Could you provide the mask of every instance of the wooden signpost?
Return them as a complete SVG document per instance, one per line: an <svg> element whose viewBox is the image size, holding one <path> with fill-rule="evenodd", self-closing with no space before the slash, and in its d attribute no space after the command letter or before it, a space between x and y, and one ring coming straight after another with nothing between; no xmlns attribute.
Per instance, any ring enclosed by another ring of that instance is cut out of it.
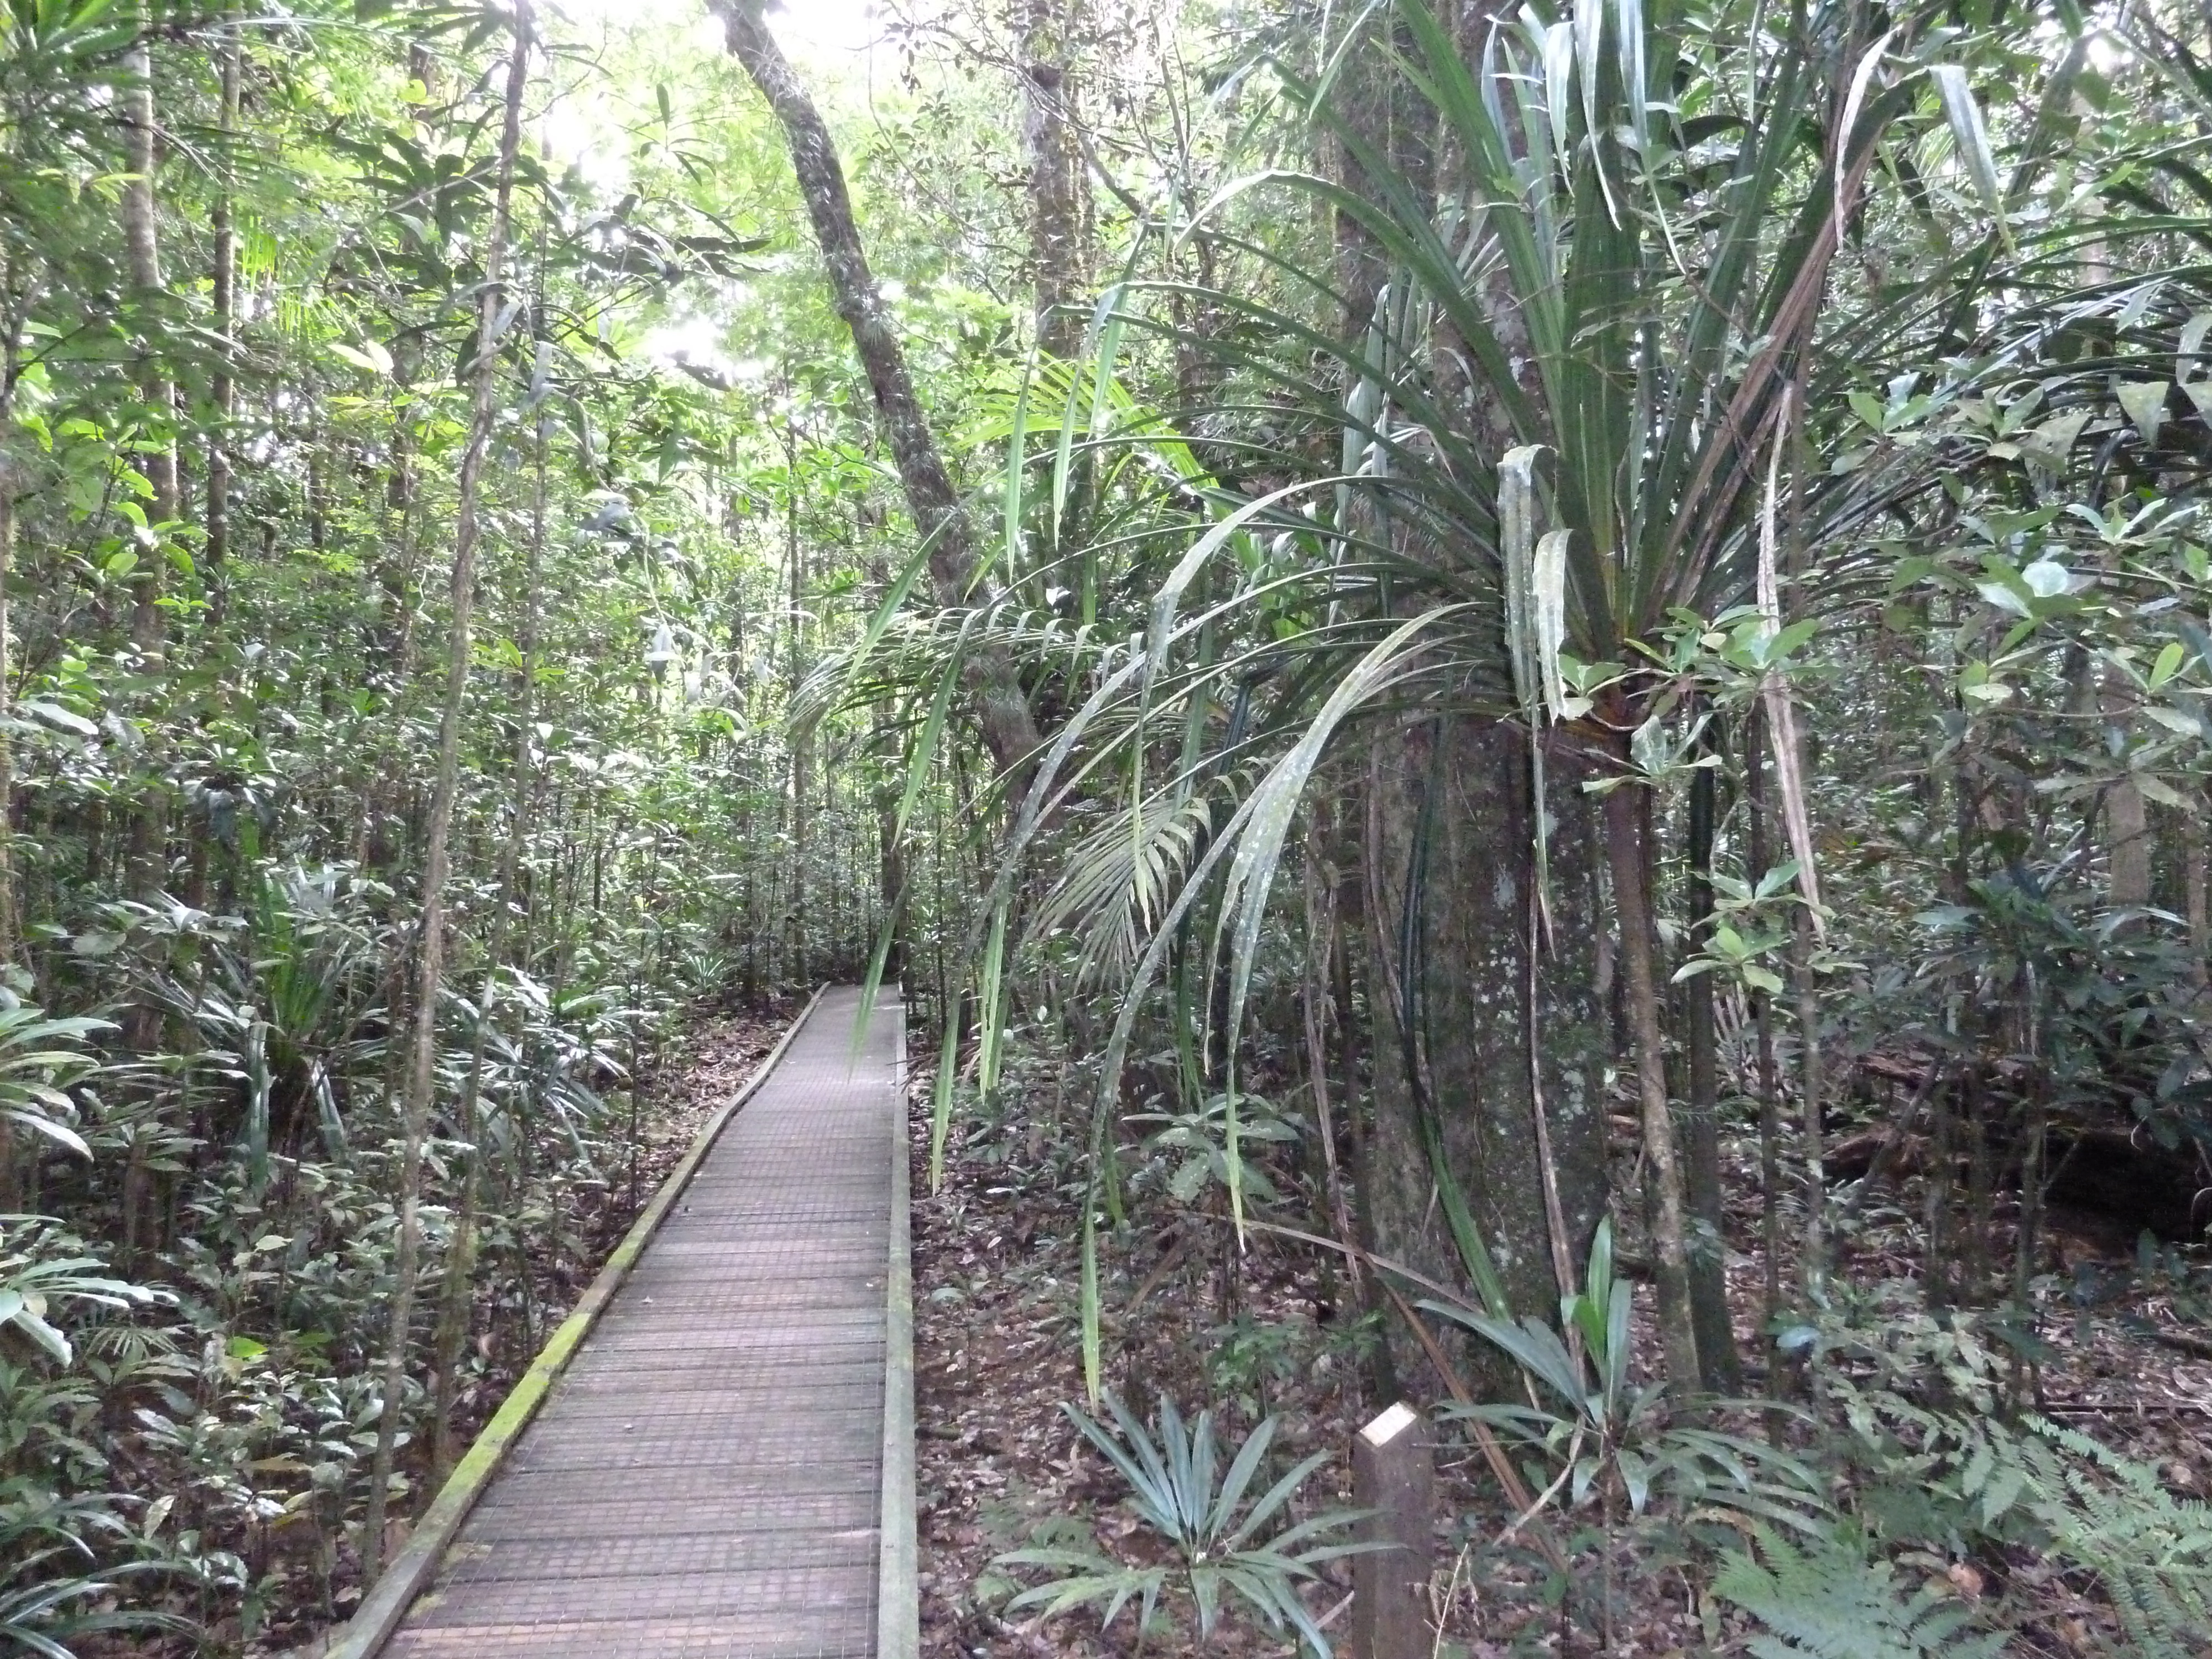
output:
<svg viewBox="0 0 2212 1659"><path fill-rule="evenodd" d="M1431 1659L1434 1645L1430 1591L1433 1567L1434 1480L1425 1425L1419 1412L1401 1401L1389 1407L1354 1435L1352 1451L1354 1504L1369 1514L1359 1526L1359 1538L1388 1547L1353 1555L1352 1653L1354 1659Z"/></svg>

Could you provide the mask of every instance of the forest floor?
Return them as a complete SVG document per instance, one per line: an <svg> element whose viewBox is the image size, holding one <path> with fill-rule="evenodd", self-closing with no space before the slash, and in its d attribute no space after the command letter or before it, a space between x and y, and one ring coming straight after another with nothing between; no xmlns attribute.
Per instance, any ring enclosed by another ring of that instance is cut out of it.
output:
<svg viewBox="0 0 2212 1659"><path fill-rule="evenodd" d="M608 1152L605 1182L573 1186L557 1247L532 1255L534 1335L541 1344L559 1326L712 1115L744 1083L797 1012L798 1003L787 1001L754 1010L709 1013L690 1029L682 1042L683 1059L646 1079L646 1105L639 1119L634 1161L627 1146ZM331 1629L330 1609L343 1621L360 1601L359 1560L348 1550L340 1553L329 1581L327 1604L319 1575L305 1570L281 1577L263 1628L240 1649L246 1659L315 1654ZM486 1424L535 1356L534 1347L513 1341L485 1344L486 1363L463 1386L459 1396L458 1440L465 1447ZM479 1308L477 1328L489 1331L514 1324ZM170 1648L122 1645L112 1650L117 1656L167 1653ZM627 1139L628 1125L610 1125L609 1139ZM404 1525L394 1525L390 1549L404 1541ZM87 1644L79 1649L84 1659L99 1659L101 1650Z"/></svg>
<svg viewBox="0 0 2212 1659"><path fill-rule="evenodd" d="M1083 1399L1076 1200L1041 1133L983 1123L955 1127L941 1194L928 1189L928 1067L919 1065L912 1113L922 1650L928 1659L1083 1659L1139 1652L1129 1613L1102 1636L1095 1609L1045 1621L1005 1607L1019 1576L994 1559L1018 1547L1099 1540L1129 1560L1148 1559L1122 1485L1060 1409ZM1139 1239L1126 1260L1103 1265L1108 1379L1143 1417L1163 1394L1190 1411L1211 1402L1235 1438L1269 1411L1280 1415L1280 1462L1339 1448L1382 1402L1366 1400L1358 1322L1341 1279L1306 1248L1254 1235L1235 1308L1221 1304L1218 1251L1188 1251L1172 1228ZM2044 1414L2153 1467L2177 1498L2212 1492L2212 1346L2179 1328L2200 1314L2134 1276L2133 1242L2094 1216L2051 1216L2043 1268L2051 1295L2037 1394ZM1511 1519L1474 1455L1440 1450L1441 1564L1456 1561L1438 1653L1457 1659L1597 1652L1664 1659L1741 1650L1741 1616L1696 1595L1680 1571L1626 1574L1612 1644L1565 1632L1523 1576L1480 1547ZM2022 1553L2014 1558L1919 1565L1935 1586L1970 1601L2001 1595L2015 1653L2069 1656L2112 1651L2118 1632L2094 1588ZM1837 1281L1875 1298L1917 1272L1917 1205L1910 1193L1889 1203L1877 1192L1838 1247ZM1764 1279L1755 1148L1738 1146L1729 1191L1749 1195L1729 1218L1731 1302L1740 1311L1760 1306ZM1349 1571L1337 1562L1304 1598L1334 1638L1343 1635ZM1244 1620L1205 1651L1241 1659L1292 1652ZM1334 1458L1310 1484L1303 1508L1348 1502L1346 1458ZM1154 1636L1144 1653L1193 1652L1189 1637ZM2008 1263L2008 1220L2001 1209L1990 1259ZM1643 1376L1656 1371L1656 1341L1640 1330ZM1747 1356L1766 1347L1746 1322L1738 1334Z"/></svg>
<svg viewBox="0 0 2212 1659"><path fill-rule="evenodd" d="M929 1190L930 1068L917 1062L912 1119L919 1517L922 1646L927 1659L1124 1654L1121 1642L1093 1640L1096 1615L1071 1614L1039 1631L1001 1612L1017 1583L991 1564L997 1554L1035 1543L1070 1542L1072 1522L1096 1515L1109 1546L1140 1548L1133 1521L1115 1510L1121 1483L1060 1409L1084 1398L1079 1310L1081 1249L1071 1194L1057 1189L1042 1137L955 1125L941 1193ZM1201 1252L1174 1231L1146 1239L1131 1272L1109 1273L1103 1316L1113 1386L1145 1415L1163 1394L1192 1411L1211 1401L1237 1437L1270 1410L1281 1417L1276 1445L1285 1460L1346 1445L1361 1418L1358 1351L1312 1252L1253 1238L1233 1310L1221 1305L1218 1251ZM1225 1633L1208 1652L1223 1656L1281 1654L1285 1644ZM1348 1490L1326 1492L1334 1464L1323 1468L1310 1496L1348 1502ZM1331 1606L1349 1592L1348 1571L1333 1575ZM1340 1636L1342 1613L1324 1628Z"/></svg>

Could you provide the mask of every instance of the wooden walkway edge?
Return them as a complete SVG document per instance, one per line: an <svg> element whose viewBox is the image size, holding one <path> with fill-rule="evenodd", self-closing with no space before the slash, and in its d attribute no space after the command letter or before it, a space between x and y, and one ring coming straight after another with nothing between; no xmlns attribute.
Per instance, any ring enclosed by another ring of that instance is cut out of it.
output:
<svg viewBox="0 0 2212 1659"><path fill-rule="evenodd" d="M894 1078L896 1108L891 1115L891 1204L886 1305L884 1413L879 1523L881 1529L877 1659L920 1659L916 1466L910 1203L910 1143L907 1114L908 1067L905 1012L902 1002L896 1011Z"/></svg>
<svg viewBox="0 0 2212 1659"><path fill-rule="evenodd" d="M751 1079L716 1114L456 1471L374 1590L326 1650L330 1659L492 1659L500 1655L652 1659L914 1659L918 1650L902 1007L881 1005L856 1042L859 991L818 992Z"/></svg>

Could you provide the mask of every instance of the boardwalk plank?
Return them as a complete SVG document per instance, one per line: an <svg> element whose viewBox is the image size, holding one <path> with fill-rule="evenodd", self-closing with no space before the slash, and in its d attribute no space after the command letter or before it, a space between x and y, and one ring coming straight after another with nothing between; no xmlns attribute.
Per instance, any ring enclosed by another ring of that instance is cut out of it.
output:
<svg viewBox="0 0 2212 1659"><path fill-rule="evenodd" d="M891 1198L890 1150L900 1105L892 1079L896 1010L878 1009L857 1057L851 1043L858 993L828 993L771 1076L730 1122L384 1651L404 1659L863 1659L875 1650L884 1371L884 1307Z"/></svg>

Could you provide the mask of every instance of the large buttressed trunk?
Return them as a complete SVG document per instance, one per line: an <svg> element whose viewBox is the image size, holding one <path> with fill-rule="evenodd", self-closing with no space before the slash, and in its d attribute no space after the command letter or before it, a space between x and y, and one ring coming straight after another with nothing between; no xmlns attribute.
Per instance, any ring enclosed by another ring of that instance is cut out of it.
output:
<svg viewBox="0 0 2212 1659"><path fill-rule="evenodd" d="M1468 714L1413 715L1376 733L1366 805L1375 1108L1368 1194L1379 1252L1436 1279L1468 1287L1423 1132L1426 1113L1516 1314L1557 1315L1561 1245L1576 1279L1607 1199L1602 1006L1596 988L1596 829L1581 783L1588 767L1565 739L1547 739L1549 889L1557 945L1531 951L1536 872L1528 733L1516 723ZM1513 1368L1487 1347L1464 1354L1478 1385L1489 1393L1510 1386ZM1555 1231L1547 1188L1558 1194Z"/></svg>

